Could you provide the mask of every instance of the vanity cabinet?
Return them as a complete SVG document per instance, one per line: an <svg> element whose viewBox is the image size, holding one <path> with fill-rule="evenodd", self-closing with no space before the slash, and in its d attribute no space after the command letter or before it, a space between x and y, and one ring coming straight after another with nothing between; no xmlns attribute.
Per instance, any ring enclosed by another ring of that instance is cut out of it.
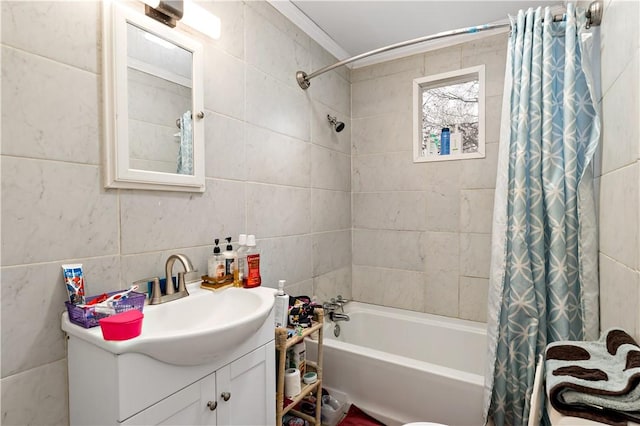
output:
<svg viewBox="0 0 640 426"><path fill-rule="evenodd" d="M124 421L122 425L159 425L163 424L180 425L223 425L227 426L254 425L266 425L272 423L273 415L269 409L273 404L273 393L268 391L273 388L273 372L269 367L274 365L274 357L267 354L274 354L274 346L272 342L219 369L203 378Z"/></svg>
<svg viewBox="0 0 640 426"><path fill-rule="evenodd" d="M274 425L276 416L275 403L275 348L272 311L264 323L249 339L220 353L211 362L201 365L176 365L162 362L141 353L114 353L97 346L81 336L85 333L101 333L96 329L68 334L68 368L70 425L145 425L168 424L199 425Z"/></svg>

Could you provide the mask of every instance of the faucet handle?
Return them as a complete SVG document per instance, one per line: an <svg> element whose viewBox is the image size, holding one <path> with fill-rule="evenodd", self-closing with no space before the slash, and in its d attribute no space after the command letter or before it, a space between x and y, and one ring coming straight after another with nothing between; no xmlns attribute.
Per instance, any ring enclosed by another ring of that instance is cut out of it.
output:
<svg viewBox="0 0 640 426"><path fill-rule="evenodd" d="M186 286L185 283L185 272L179 272L178 275L178 292L187 292Z"/></svg>
<svg viewBox="0 0 640 426"><path fill-rule="evenodd" d="M149 277L151 278L146 278L138 280L133 282L133 285L137 285L142 288L145 289L144 293L146 294L148 291L148 283L153 282L151 290L150 304L154 304L158 302L162 296L160 284L160 281L158 277Z"/></svg>

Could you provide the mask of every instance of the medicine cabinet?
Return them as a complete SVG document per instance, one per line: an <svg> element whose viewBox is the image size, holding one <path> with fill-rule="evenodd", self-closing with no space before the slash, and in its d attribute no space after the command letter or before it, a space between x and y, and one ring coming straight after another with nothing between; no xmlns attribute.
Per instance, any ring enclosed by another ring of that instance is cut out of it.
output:
<svg viewBox="0 0 640 426"><path fill-rule="evenodd" d="M413 144L414 162L444 161L485 157L484 127L485 123L485 69L483 65L424 77L413 80L413 119L414 133ZM450 130L450 147L449 154L440 154L441 131L446 128Z"/></svg>
<svg viewBox="0 0 640 426"><path fill-rule="evenodd" d="M170 28L146 16L132 4L125 5L116 1L104 1L103 6L103 60L105 155L105 187L110 188L129 188L200 192L205 190L204 155L203 63L201 43L175 28Z"/></svg>

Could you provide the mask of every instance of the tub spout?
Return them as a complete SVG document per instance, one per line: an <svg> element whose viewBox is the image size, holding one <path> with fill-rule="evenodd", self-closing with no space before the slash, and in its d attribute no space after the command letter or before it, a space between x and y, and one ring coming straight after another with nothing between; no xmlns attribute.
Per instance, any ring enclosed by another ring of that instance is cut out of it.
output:
<svg viewBox="0 0 640 426"><path fill-rule="evenodd" d="M348 314L336 312L330 312L329 314L330 320L335 322L342 321L350 321L350 318Z"/></svg>

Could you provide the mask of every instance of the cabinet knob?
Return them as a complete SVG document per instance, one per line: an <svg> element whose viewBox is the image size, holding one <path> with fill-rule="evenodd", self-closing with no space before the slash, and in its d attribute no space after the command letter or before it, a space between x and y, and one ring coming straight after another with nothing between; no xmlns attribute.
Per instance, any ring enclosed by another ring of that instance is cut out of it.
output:
<svg viewBox="0 0 640 426"><path fill-rule="evenodd" d="M222 397L224 401L228 401L230 399L231 395L229 392L223 392L221 393L221 397Z"/></svg>
<svg viewBox="0 0 640 426"><path fill-rule="evenodd" d="M211 411L214 411L217 407L217 401L208 401L207 406Z"/></svg>

